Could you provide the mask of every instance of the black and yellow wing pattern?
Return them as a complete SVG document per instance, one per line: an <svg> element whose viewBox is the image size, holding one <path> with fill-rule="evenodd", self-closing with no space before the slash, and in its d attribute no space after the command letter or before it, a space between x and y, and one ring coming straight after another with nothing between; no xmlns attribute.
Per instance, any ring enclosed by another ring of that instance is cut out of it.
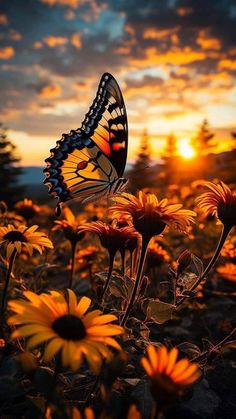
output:
<svg viewBox="0 0 236 419"><path fill-rule="evenodd" d="M122 94L118 84L112 75L105 73L101 79L96 96L80 128L76 130L71 130L69 134L63 134L61 139L57 143L56 147L52 149L50 157L46 159L47 166L44 170L46 177L44 183L49 186L49 193L58 198L58 213L60 208L61 203L72 199L76 199L80 202L86 202L94 200L110 193L115 193L121 189L127 181L122 178L126 164L128 139L128 127L126 110Z"/></svg>

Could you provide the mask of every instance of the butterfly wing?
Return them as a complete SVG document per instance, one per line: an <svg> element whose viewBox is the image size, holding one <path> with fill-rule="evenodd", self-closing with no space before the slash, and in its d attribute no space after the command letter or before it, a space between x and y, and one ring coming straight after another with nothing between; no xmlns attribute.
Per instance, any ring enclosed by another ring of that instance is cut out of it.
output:
<svg viewBox="0 0 236 419"><path fill-rule="evenodd" d="M122 177L124 172L127 157L128 135L128 126L126 109L121 91L118 84L112 75L105 73L102 77L98 89L97 94L81 126L81 130L94 141L103 153L107 156L114 167L119 177Z"/></svg>
<svg viewBox="0 0 236 419"><path fill-rule="evenodd" d="M72 131L68 134L63 134L61 139L57 142L57 146L51 150L51 156L46 159L47 166L44 170L46 177L44 183L49 186L49 193L58 198L58 204L75 198L82 202L88 201L107 194L111 192L113 182L123 175L127 156L127 118L124 103L121 92L117 83L113 77L106 72L102 77L98 89L96 97L85 118L80 129Z"/></svg>

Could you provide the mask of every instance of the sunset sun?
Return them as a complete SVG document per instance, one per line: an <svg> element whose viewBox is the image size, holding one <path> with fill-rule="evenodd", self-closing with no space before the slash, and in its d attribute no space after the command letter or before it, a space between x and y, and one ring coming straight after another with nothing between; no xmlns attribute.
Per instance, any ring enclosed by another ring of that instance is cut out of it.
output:
<svg viewBox="0 0 236 419"><path fill-rule="evenodd" d="M186 158L186 159L190 159L194 157L195 157L196 153L193 147L191 146L190 141L189 139L185 138L178 140L178 149L180 156Z"/></svg>

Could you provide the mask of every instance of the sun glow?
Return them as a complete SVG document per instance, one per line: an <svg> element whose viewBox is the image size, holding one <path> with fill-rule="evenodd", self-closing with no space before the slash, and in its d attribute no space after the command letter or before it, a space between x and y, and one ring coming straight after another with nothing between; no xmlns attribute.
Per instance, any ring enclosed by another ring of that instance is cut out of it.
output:
<svg viewBox="0 0 236 419"><path fill-rule="evenodd" d="M193 147L191 146L190 141L189 139L185 138L178 140L178 149L180 156L185 157L183 158L189 159L193 158L196 154L196 153Z"/></svg>

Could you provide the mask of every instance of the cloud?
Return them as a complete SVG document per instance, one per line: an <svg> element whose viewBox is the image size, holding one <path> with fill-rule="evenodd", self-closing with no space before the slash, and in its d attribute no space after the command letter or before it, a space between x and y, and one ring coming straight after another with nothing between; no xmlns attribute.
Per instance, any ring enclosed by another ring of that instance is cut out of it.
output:
<svg viewBox="0 0 236 419"><path fill-rule="evenodd" d="M73 10L69 9L65 12L64 17L66 20L74 20L76 18L76 14Z"/></svg>
<svg viewBox="0 0 236 419"><path fill-rule="evenodd" d="M8 19L7 15L3 14L0 14L0 25L8 25L9 22Z"/></svg>
<svg viewBox="0 0 236 419"><path fill-rule="evenodd" d="M13 40L14 41L20 41L22 39L22 35L17 31L13 29L10 29L9 35L9 39Z"/></svg>
<svg viewBox="0 0 236 419"><path fill-rule="evenodd" d="M149 27L151 28L146 28L143 33L143 38L146 39L162 40L167 38L176 33L179 29L179 27L164 29L160 29L153 27Z"/></svg>
<svg viewBox="0 0 236 419"><path fill-rule="evenodd" d="M61 95L61 89L60 85L56 84L49 84L42 86L38 91L38 96L41 98L55 98Z"/></svg>
<svg viewBox="0 0 236 419"><path fill-rule="evenodd" d="M56 48L54 47L65 45L68 41L69 40L65 37L61 36L48 36L43 39L44 44L45 44L50 48Z"/></svg>
<svg viewBox="0 0 236 419"><path fill-rule="evenodd" d="M177 15L181 17L191 14L193 11L194 10L190 7L180 7L176 9L176 11Z"/></svg>
<svg viewBox="0 0 236 419"><path fill-rule="evenodd" d="M189 47L179 48L174 48L171 50L169 50L165 53L160 53L156 47L150 47L145 50L145 56L141 59L131 58L131 64L135 64L139 67L160 64L183 65L188 64L193 62L205 60L207 57L206 53L202 51L195 51Z"/></svg>
<svg viewBox="0 0 236 419"><path fill-rule="evenodd" d="M214 50L220 50L221 48L221 43L219 39L213 37L209 37L207 34L207 31L203 30L202 29L199 33L199 34L196 41L198 45L200 45L203 49L204 50L209 50L207 49Z"/></svg>
<svg viewBox="0 0 236 419"><path fill-rule="evenodd" d="M220 60L219 64L219 68L221 69L236 70L236 60L226 59L222 59L224 60Z"/></svg>
<svg viewBox="0 0 236 419"><path fill-rule="evenodd" d="M81 49L82 43L81 38L81 34L79 33L74 33L71 37L71 43L75 48L80 49Z"/></svg>
<svg viewBox="0 0 236 419"><path fill-rule="evenodd" d="M3 60L7 60L11 58L15 55L15 51L13 47L11 46L7 46L0 48L0 59Z"/></svg>
<svg viewBox="0 0 236 419"><path fill-rule="evenodd" d="M54 5L64 6L68 6L72 8L77 8L79 5L84 3L84 1L82 0L41 0L41 2L50 6L56 6Z"/></svg>

